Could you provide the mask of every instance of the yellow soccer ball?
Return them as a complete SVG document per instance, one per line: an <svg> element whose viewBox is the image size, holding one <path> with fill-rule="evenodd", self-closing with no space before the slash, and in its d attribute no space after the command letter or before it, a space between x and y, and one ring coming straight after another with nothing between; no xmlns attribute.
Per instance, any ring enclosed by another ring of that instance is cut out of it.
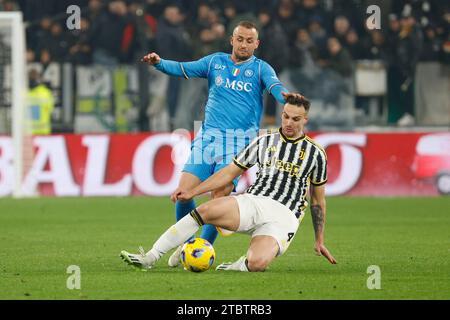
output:
<svg viewBox="0 0 450 320"><path fill-rule="evenodd" d="M212 265L215 259L215 251L212 245L206 240L200 238L196 238L190 240L184 244L181 254L181 262L185 269L194 272L203 272L208 270Z"/></svg>

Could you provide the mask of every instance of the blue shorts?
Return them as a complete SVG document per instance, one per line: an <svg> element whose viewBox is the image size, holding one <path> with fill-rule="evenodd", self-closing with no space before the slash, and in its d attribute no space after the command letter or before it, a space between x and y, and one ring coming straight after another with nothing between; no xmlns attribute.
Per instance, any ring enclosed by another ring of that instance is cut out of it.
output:
<svg viewBox="0 0 450 320"><path fill-rule="evenodd" d="M236 146L227 147L221 144L217 144L213 142L209 143L201 142L201 139L196 139L192 142L191 149L191 154L182 171L192 174L199 178L202 182L206 180L215 173L229 165L237 153ZM236 188L240 177L238 177L233 180L234 188Z"/></svg>

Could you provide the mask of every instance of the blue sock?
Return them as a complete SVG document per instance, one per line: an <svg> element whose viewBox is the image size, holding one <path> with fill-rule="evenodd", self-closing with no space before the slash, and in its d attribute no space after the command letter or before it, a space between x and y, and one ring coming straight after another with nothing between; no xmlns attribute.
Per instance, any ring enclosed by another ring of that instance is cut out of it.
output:
<svg viewBox="0 0 450 320"><path fill-rule="evenodd" d="M200 238L204 239L208 241L212 244L213 244L217 237L218 233L218 232L215 226L209 224L202 226L202 232Z"/></svg>
<svg viewBox="0 0 450 320"><path fill-rule="evenodd" d="M176 201L176 220L178 221L188 214L189 213L196 208L195 201L193 200L191 200L187 202Z"/></svg>
<svg viewBox="0 0 450 320"><path fill-rule="evenodd" d="M176 201L176 220L178 221L188 214L197 207L194 200L191 200L187 202ZM190 239L186 240L188 241L195 238L195 235L193 235Z"/></svg>

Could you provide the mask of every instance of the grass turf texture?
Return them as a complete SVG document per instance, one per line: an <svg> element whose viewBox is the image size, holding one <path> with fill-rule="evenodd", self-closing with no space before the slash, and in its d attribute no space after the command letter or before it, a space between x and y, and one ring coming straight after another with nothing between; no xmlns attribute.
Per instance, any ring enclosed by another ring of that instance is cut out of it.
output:
<svg viewBox="0 0 450 320"><path fill-rule="evenodd" d="M190 273L180 268L170 269L167 265L168 254L149 272L138 271L123 263L118 256L122 249L137 253L138 244L147 249L174 222L174 205L166 198L106 198L40 199L22 200L0 199L0 240L1 248L0 271L0 299L250 299L450 299L450 198L440 198L382 199L354 198L329 198L326 244L339 262L334 266L328 263L325 258L316 256L313 251L314 238L309 210L288 252L275 261L265 273L228 273L211 270L201 274ZM250 237L243 235L235 235L225 238L219 236L215 244L216 256L214 267L225 261L233 261L246 251ZM67 268L70 264L81 267L81 290L70 290L66 288ZM381 267L381 290L367 290L367 269L371 264Z"/></svg>

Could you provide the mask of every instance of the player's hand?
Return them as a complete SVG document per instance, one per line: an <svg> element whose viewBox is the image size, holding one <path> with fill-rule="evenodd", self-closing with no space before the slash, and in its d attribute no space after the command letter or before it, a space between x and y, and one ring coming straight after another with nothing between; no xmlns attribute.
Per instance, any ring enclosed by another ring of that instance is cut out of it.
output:
<svg viewBox="0 0 450 320"><path fill-rule="evenodd" d="M151 65L159 64L161 60L160 56L157 54L153 52L144 56L141 60L141 62L147 63Z"/></svg>
<svg viewBox="0 0 450 320"><path fill-rule="evenodd" d="M323 256L332 264L337 264L337 262L335 259L324 245L320 243L316 243L315 247L315 251L318 256Z"/></svg>
<svg viewBox="0 0 450 320"><path fill-rule="evenodd" d="M292 96L301 99L299 98L304 98L304 96L302 94L298 93L290 93L282 92L282 95L286 101L288 97Z"/></svg>
<svg viewBox="0 0 450 320"><path fill-rule="evenodd" d="M177 198L179 201L186 202L191 200L194 196L195 195L191 192L182 192L178 194Z"/></svg>
<svg viewBox="0 0 450 320"><path fill-rule="evenodd" d="M170 200L171 198L171 201L175 203L178 199L178 195L182 193L183 192L182 189L178 188L171 194Z"/></svg>
<svg viewBox="0 0 450 320"><path fill-rule="evenodd" d="M178 188L172 193L171 198L172 202L181 201L186 201L190 200L195 196L189 192L188 191L181 188Z"/></svg>

